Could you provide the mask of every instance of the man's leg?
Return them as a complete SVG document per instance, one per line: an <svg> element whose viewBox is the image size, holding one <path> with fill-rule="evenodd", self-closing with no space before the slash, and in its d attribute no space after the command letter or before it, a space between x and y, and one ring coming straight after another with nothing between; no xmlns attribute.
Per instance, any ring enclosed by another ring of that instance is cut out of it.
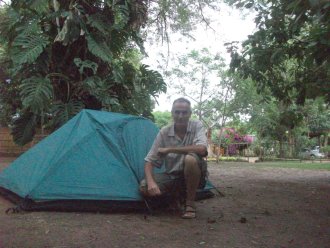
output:
<svg viewBox="0 0 330 248"><path fill-rule="evenodd" d="M184 175L186 187L186 205L195 208L195 202L196 192L199 186L201 175L201 170L196 157L195 159L195 156L189 154L185 156L184 165Z"/></svg>
<svg viewBox="0 0 330 248"><path fill-rule="evenodd" d="M180 193L184 186L183 178L177 175L170 175L166 173L162 173L158 174L154 174L154 178L162 194L158 196L151 196L148 194L146 181L144 178L140 183L140 192L149 203L154 207L163 207L165 206L170 208L173 210L180 210L180 204L179 202L180 198Z"/></svg>
<svg viewBox="0 0 330 248"><path fill-rule="evenodd" d="M180 183L180 178L177 176L170 175L166 173L162 173L158 174L154 174L154 179L158 186L160 190L162 195L174 192ZM145 179L143 179L140 183L140 192L146 197L150 197L147 190L147 184Z"/></svg>

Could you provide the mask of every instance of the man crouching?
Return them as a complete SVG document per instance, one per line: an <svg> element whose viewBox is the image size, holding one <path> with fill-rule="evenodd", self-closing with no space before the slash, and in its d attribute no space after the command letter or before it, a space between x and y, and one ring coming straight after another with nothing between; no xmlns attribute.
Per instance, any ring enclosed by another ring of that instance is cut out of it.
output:
<svg viewBox="0 0 330 248"><path fill-rule="evenodd" d="M170 193L178 190L177 187L185 187L186 194L185 205L185 210L181 218L191 219L196 217L195 197L197 189L204 188L206 182L207 166L206 161L202 158L207 155L207 138L201 121L194 121L190 120L191 114L191 106L190 101L184 98L179 98L174 101L172 107L172 112L173 124L166 126L160 130L155 140L151 149L145 159L145 178L140 185L140 190L145 197L154 197L159 196L165 193ZM158 174L153 173L154 166L161 167L165 161L165 172Z"/></svg>

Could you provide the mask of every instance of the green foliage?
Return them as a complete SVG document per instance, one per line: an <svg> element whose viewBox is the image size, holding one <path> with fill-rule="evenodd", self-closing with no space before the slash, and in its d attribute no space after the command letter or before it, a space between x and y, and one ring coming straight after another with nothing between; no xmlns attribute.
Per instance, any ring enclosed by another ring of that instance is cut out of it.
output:
<svg viewBox="0 0 330 248"><path fill-rule="evenodd" d="M16 113L16 109L22 108L21 107L21 102L16 99L19 99L19 93L17 84L5 80L4 82L0 83L0 122L1 126L7 126L11 123L11 119L14 114ZM3 70L0 70L1 74Z"/></svg>
<svg viewBox="0 0 330 248"><path fill-rule="evenodd" d="M160 92L166 92L166 85L160 73L154 70L152 70L146 65L141 64L138 69L137 69L139 73L139 77L133 81L132 90L135 94L136 97L134 99L130 99L129 105L124 106L125 110L135 114L142 113L142 116L153 119L151 112L154 107L153 103L149 97L149 95L155 96L159 96ZM141 104L142 102L148 100L148 104ZM129 68L132 70L134 67L132 64ZM126 74L127 77L131 74Z"/></svg>
<svg viewBox="0 0 330 248"><path fill-rule="evenodd" d="M62 0L50 1L33 0L29 1L18 0L12 2L9 7L0 10L0 46L3 50L0 54L0 64L11 79L11 84L5 84L1 82L1 107L6 113L2 120L10 120L12 116L16 116L14 138L20 145L31 140L36 126L47 127L51 129L57 128L83 108L108 110L146 116L151 116L152 104L152 98L157 97L159 93L166 91L166 85L161 75L141 63L143 48L143 41L139 34L141 27L146 24L147 5L146 1L66 1ZM141 48L140 52L137 47Z"/></svg>
<svg viewBox="0 0 330 248"><path fill-rule="evenodd" d="M326 153L330 153L330 146L329 145L324 147L323 147L319 150L322 150L320 151Z"/></svg>
<svg viewBox="0 0 330 248"><path fill-rule="evenodd" d="M77 67L79 67L79 73L82 74L83 74L83 73L85 69L91 69L94 75L96 74L98 68L98 64L94 62L89 60L84 60L83 62L80 58L76 58L75 57L74 62Z"/></svg>
<svg viewBox="0 0 330 248"><path fill-rule="evenodd" d="M306 132L304 136L303 134L302 136L303 132L298 132L296 136L295 134L295 151L297 155L305 148L309 148L317 145L317 140L315 139L310 139L306 134Z"/></svg>
<svg viewBox="0 0 330 248"><path fill-rule="evenodd" d="M329 132L330 128L330 111L329 107L324 101L324 99L320 98L319 98L314 101L308 100L305 105L303 109L303 113L306 121L306 124L310 132L316 133L320 134Z"/></svg>
<svg viewBox="0 0 330 248"><path fill-rule="evenodd" d="M55 124L54 122L53 125L56 126L61 126L82 110L84 106L83 105L80 101L74 100L70 101L65 103L61 102L53 104L52 109L52 113L58 118L54 119Z"/></svg>
<svg viewBox="0 0 330 248"><path fill-rule="evenodd" d="M96 29L100 32L103 33L107 33L111 32L111 25L109 25L109 19L105 17L105 16L100 13L96 13L87 17L87 24Z"/></svg>
<svg viewBox="0 0 330 248"><path fill-rule="evenodd" d="M86 78L83 83L83 86L94 96L102 103L103 108L111 110L111 107L114 107L114 105L119 105L119 102L117 98L114 94L111 94L112 90L111 91L112 86L111 82L107 80L102 80L100 77L96 76L91 76L93 77Z"/></svg>
<svg viewBox="0 0 330 248"><path fill-rule="evenodd" d="M64 45L66 46L70 43L72 43L78 39L80 34L80 20L79 15L71 11L68 14L62 28L55 38L55 41L60 42ZM80 13L79 10L78 13Z"/></svg>
<svg viewBox="0 0 330 248"><path fill-rule="evenodd" d="M32 63L36 61L36 60L43 51L44 49L48 44L47 38L42 35L38 34L34 33L36 34L27 34L19 35L15 40L13 44L13 62L18 65L26 63Z"/></svg>
<svg viewBox="0 0 330 248"><path fill-rule="evenodd" d="M261 167L261 168L264 167L283 168L294 168L299 169L318 170L330 170L330 163L314 163L309 162L309 163L304 162L290 161L282 161L280 162L263 162L257 163L255 164L256 168Z"/></svg>
<svg viewBox="0 0 330 248"><path fill-rule="evenodd" d="M329 39L330 27L329 23L330 17L330 5L325 1L304 1L296 0L292 1L280 0L253 1L247 0L232 0L231 3L237 7L254 8L257 13L255 20L257 31L253 34L242 44L243 49L240 53L234 43L228 44L228 48L231 52L232 57L231 64L231 69L237 71L246 78L251 77L257 84L259 92L270 91L272 95L279 99L287 104L294 102L301 105L305 102L305 99L314 99L319 96L324 96L329 103L330 99L330 72L329 60L330 44Z"/></svg>
<svg viewBox="0 0 330 248"><path fill-rule="evenodd" d="M169 41L169 35L170 31L176 33L174 32L179 32L183 35L189 36L190 32L195 29L197 23L203 23L207 26L209 25L210 21L207 14L207 10L219 10L218 1L212 0L201 0L197 1L191 0L178 0L174 1L168 0L163 0L157 1L150 2L150 6L148 9L149 20L148 21L148 31L152 30L163 40Z"/></svg>
<svg viewBox="0 0 330 248"><path fill-rule="evenodd" d="M41 0L34 0L30 1L30 8L33 9L39 13L44 13L48 11L49 3L49 1Z"/></svg>
<svg viewBox="0 0 330 248"><path fill-rule="evenodd" d="M123 29L128 22L129 20L129 14L128 1L124 1L124 4L122 5L114 5L113 8L115 14L114 15L114 24L113 28L119 30Z"/></svg>
<svg viewBox="0 0 330 248"><path fill-rule="evenodd" d="M91 53L100 58L105 62L111 63L112 59L112 55L111 51L109 47L103 39L102 41L102 38L95 36L95 38L91 36L88 36L87 38L88 48Z"/></svg>
<svg viewBox="0 0 330 248"><path fill-rule="evenodd" d="M256 144L252 145L251 149L252 149L254 154L259 157L262 155L262 149L260 145L261 144Z"/></svg>
<svg viewBox="0 0 330 248"><path fill-rule="evenodd" d="M31 141L32 141L33 137L35 133L37 122L37 116L31 112L27 111L26 112L20 113L19 117L13 121L12 126L12 132L13 138L15 143L19 145L23 145Z"/></svg>
<svg viewBox="0 0 330 248"><path fill-rule="evenodd" d="M157 128L161 128L165 126L170 124L172 121L172 117L171 112L167 111L163 112L160 111L156 111L152 113L154 117L155 121L155 124L159 127Z"/></svg>
<svg viewBox="0 0 330 248"><path fill-rule="evenodd" d="M167 88L165 83L164 82L161 74L157 71L149 69L149 65L141 65L139 69L141 73L140 84L137 85L141 85L141 90L143 91L148 90L152 95L156 95L162 92L166 92Z"/></svg>
<svg viewBox="0 0 330 248"><path fill-rule="evenodd" d="M193 112L197 115L198 119L204 122L207 126L212 126L213 124L210 118L214 112L209 102L213 99L218 99L221 97L224 81L223 73L224 69L224 59L218 54L213 54L206 48L201 48L203 49L189 51L188 53L178 57L178 61L173 61L171 70L167 71L166 74L173 83L171 85L176 92L177 93L191 99L194 104ZM189 84L189 88L185 86Z"/></svg>
<svg viewBox="0 0 330 248"><path fill-rule="evenodd" d="M49 101L53 94L52 86L50 81L48 78L44 78L38 77L33 76L33 77L23 80L21 85L20 86L21 91L20 91L22 102L24 108L29 109L34 113L40 113L43 109L49 105Z"/></svg>
<svg viewBox="0 0 330 248"><path fill-rule="evenodd" d="M248 161L244 158L236 157L230 156L232 157L221 156L221 158L219 158L220 161L225 162L246 162ZM208 161L216 161L216 158L208 157Z"/></svg>
<svg viewBox="0 0 330 248"><path fill-rule="evenodd" d="M239 104L239 113L243 113L248 117L245 128L250 133L256 134L258 139L255 144L256 148L265 147L269 144L268 149L275 149L276 155L278 150L281 154L286 154L294 157L302 148L310 147L316 145L322 145L323 140L311 139L310 137L324 135L329 131L328 115L329 110L324 98L318 98L314 100L306 100L305 106L301 106L294 103L289 104L274 98L269 91L265 91L263 96L257 94L257 89L252 80L245 80L245 83L236 85L235 90L235 96L234 100L237 99ZM290 151L285 148L286 143L289 145ZM277 150L274 144L281 144L278 148ZM239 119L234 119L235 123Z"/></svg>

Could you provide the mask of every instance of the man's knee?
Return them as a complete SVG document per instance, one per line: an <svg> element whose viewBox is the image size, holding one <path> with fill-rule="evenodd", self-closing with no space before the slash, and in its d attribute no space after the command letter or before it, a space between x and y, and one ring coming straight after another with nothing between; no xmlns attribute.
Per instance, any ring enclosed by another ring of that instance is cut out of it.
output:
<svg viewBox="0 0 330 248"><path fill-rule="evenodd" d="M198 162L196 158L192 155L189 154L185 156L184 160L184 164L185 168L198 168Z"/></svg>
<svg viewBox="0 0 330 248"><path fill-rule="evenodd" d="M186 154L184 161L185 165L192 166L197 166L198 164L198 162L196 158L192 155L188 154L187 156Z"/></svg>
<svg viewBox="0 0 330 248"><path fill-rule="evenodd" d="M198 167L198 162L197 158L196 158L192 155L189 154L185 156L184 163L185 171L194 170L200 170L199 165Z"/></svg>

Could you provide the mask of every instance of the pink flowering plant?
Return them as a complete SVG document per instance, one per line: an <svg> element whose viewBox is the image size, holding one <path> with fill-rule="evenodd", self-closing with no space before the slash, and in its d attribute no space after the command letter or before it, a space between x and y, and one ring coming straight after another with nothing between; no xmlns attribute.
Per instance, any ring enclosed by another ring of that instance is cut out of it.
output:
<svg viewBox="0 0 330 248"><path fill-rule="evenodd" d="M254 138L253 136L249 135L241 134L233 128L225 128L222 130L222 134L220 138L219 136L218 139L221 138L221 141L222 147L229 149L227 151L228 156L229 155L234 155L238 154L240 150L242 150L252 143ZM220 136L220 131L219 134Z"/></svg>

